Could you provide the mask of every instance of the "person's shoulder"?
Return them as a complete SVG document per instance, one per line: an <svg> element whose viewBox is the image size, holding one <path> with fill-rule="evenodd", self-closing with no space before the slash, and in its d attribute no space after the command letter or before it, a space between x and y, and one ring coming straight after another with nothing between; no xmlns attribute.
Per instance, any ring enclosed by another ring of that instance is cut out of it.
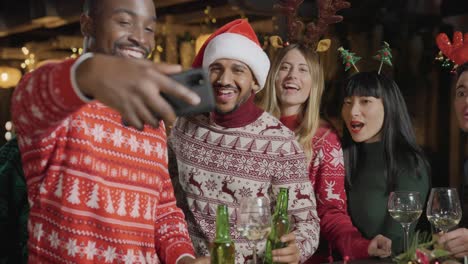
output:
<svg viewBox="0 0 468 264"><path fill-rule="evenodd" d="M319 127L317 129L313 138L313 145L315 146L327 144L328 145L341 145L340 137L337 131L333 126L332 124L327 121L321 119Z"/></svg>
<svg viewBox="0 0 468 264"><path fill-rule="evenodd" d="M277 138L282 138L289 141L291 140L295 140L295 136L294 132L281 123L279 119L267 112L264 112L258 119L251 124L251 126L255 127L259 134L263 136L269 137L269 136Z"/></svg>

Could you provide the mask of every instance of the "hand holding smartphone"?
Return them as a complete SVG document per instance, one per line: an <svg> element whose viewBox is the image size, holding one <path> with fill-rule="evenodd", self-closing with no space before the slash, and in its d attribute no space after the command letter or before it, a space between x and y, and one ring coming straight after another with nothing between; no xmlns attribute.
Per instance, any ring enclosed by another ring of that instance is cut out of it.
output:
<svg viewBox="0 0 468 264"><path fill-rule="evenodd" d="M196 93L201 98L201 102L197 105L193 106L182 101L169 95L163 94L162 95L168 102L173 108L177 116L186 116L195 115L203 113L207 113L213 111L215 107L215 100L212 86L208 77L208 73L205 69L201 68L197 68L193 69L169 76L178 82L179 82Z"/></svg>

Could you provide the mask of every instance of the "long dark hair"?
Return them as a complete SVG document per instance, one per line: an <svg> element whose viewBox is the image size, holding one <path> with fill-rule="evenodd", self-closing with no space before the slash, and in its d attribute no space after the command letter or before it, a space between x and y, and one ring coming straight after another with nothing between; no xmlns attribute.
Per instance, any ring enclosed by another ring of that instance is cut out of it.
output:
<svg viewBox="0 0 468 264"><path fill-rule="evenodd" d="M395 180L401 167L408 167L408 160L411 167L414 166L418 177L429 174L429 166L422 150L417 144L411 121L407 109L404 99L396 83L391 79L376 72L362 72L352 76L346 81L341 94L341 103L346 97L355 96L369 96L382 99L384 110L384 122L381 130L384 149L384 156L386 163L385 174L387 181L387 192L392 192L395 188ZM354 142L348 130L345 125L343 135L343 146L346 172L347 184L352 187L352 177L359 166L359 143Z"/></svg>

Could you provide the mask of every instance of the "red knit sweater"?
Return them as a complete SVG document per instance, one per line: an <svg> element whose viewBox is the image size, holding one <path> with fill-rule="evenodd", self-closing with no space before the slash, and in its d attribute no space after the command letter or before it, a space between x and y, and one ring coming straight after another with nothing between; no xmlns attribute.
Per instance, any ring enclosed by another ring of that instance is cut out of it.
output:
<svg viewBox="0 0 468 264"><path fill-rule="evenodd" d="M320 239L319 248L312 258L309 259L307 263L321 263L328 262L327 256L330 255L332 249L336 249L343 257L347 256L351 259L357 259L369 257L367 250L370 241L364 238L353 224L348 214L345 187L345 173L342 148L339 137L329 124L324 123L319 127L312 140L313 151L311 161L309 167L309 177L314 187L317 204L317 212L320 219ZM294 131L299 125L296 114L293 116L281 117L280 121L289 128Z"/></svg>
<svg viewBox="0 0 468 264"><path fill-rule="evenodd" d="M88 104L82 102L72 88L70 77L72 59L59 64L48 64L25 76L14 93L12 104L13 119L17 130L31 208L28 226L29 232L29 263L160 263L173 263L184 254L193 255L193 250L182 211L176 207L173 190L167 169L166 135L163 124L157 130L146 126L142 132L121 125L121 115L96 101Z"/></svg>

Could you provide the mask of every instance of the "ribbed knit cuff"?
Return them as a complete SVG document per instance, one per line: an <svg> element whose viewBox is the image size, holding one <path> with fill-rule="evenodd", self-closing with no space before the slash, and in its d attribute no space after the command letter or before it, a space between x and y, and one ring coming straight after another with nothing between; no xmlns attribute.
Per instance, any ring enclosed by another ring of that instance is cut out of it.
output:
<svg viewBox="0 0 468 264"><path fill-rule="evenodd" d="M95 55L92 53L86 53L82 55L81 55L74 63L71 68L70 73L72 86L75 93L83 102L87 103L93 100L92 99L88 97L84 94L83 94L78 85L76 78L76 71L79 65L85 61L86 60L93 57Z"/></svg>

